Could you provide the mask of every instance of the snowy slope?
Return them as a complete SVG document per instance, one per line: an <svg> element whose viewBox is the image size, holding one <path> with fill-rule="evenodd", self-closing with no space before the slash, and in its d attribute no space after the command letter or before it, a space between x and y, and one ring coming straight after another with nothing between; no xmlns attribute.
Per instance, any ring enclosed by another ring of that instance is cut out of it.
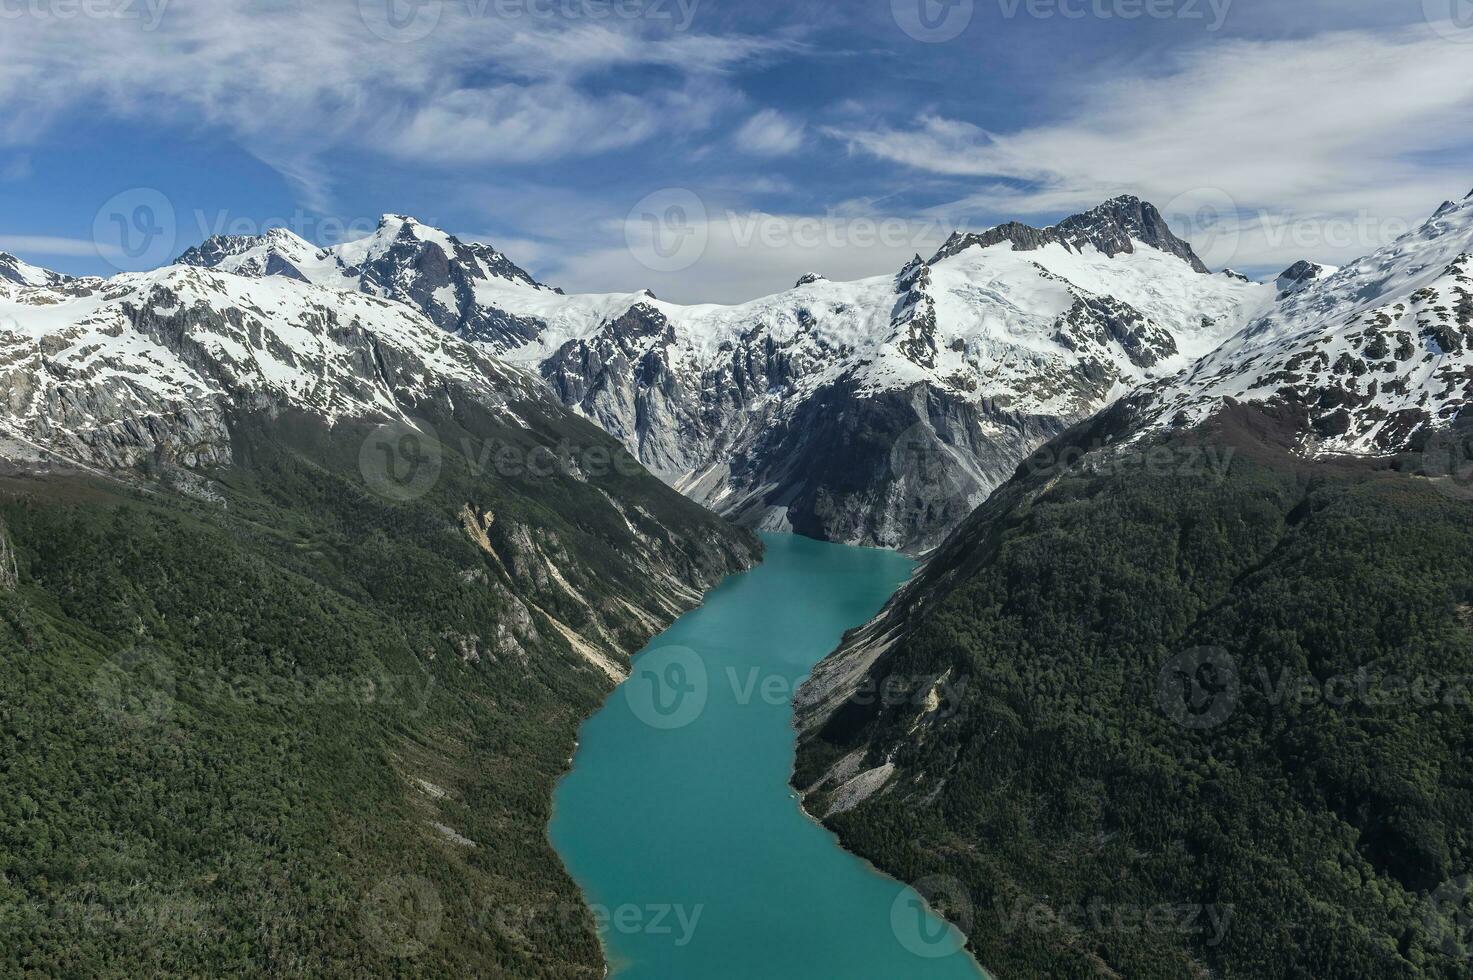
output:
<svg viewBox="0 0 1473 980"><path fill-rule="evenodd" d="M1150 427L1198 424L1228 401L1284 406L1302 417L1306 449L1316 453L1383 454L1405 449L1418 437L1446 426L1460 414L1473 388L1473 197L1447 204L1422 226L1373 254L1304 285L1187 371L1150 389L1141 398Z"/></svg>
<svg viewBox="0 0 1473 980"><path fill-rule="evenodd" d="M35 286L57 285L70 280L68 276L27 263L8 253L0 252L0 283Z"/></svg>
<svg viewBox="0 0 1473 980"><path fill-rule="evenodd" d="M237 408L305 410L331 423L346 417L400 418L412 405L454 390L503 409L508 398L545 398L543 387L530 377L494 361L475 346L455 339L403 304L364 295L348 295L284 277L256 278L178 266L152 272L73 281L54 287L0 286L0 379L7 397L0 426L11 439L90 465L120 468L160 454L187 465L225 461L231 449L225 420Z"/></svg>

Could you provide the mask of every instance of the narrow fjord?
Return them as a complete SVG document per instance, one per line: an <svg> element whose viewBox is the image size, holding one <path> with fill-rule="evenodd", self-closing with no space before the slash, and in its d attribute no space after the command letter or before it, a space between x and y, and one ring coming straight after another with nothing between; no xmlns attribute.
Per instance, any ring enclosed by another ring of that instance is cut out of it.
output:
<svg viewBox="0 0 1473 980"><path fill-rule="evenodd" d="M895 553L833 545L792 536L768 535L765 564L728 580L635 658L633 675L584 726L574 768L558 788L551 838L594 909L614 976L627 980L683 978L976 978L982 975L952 930L929 913L915 893L842 850L830 834L803 813L788 782L794 753L791 692L845 632L872 617L912 570L911 561Z"/></svg>

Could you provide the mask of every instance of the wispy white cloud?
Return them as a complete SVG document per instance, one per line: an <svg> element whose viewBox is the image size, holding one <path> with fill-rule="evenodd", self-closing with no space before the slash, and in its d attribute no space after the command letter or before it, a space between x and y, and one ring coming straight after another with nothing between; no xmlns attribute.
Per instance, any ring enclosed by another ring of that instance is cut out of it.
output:
<svg viewBox="0 0 1473 980"><path fill-rule="evenodd" d="M568 241L554 253L556 260L543 271L543 278L573 291L612 292L649 288L663 299L688 303L718 302L738 303L791 288L800 275L812 272L839 281L897 273L915 254L932 255L953 229L943 221L897 216L845 216L772 213L714 206L683 214L681 227L650 228L626 219L605 221L594 229L608 244L590 249ZM659 259L674 255L677 268L668 268ZM663 236L660 249L653 249L652 236Z"/></svg>
<svg viewBox="0 0 1473 980"><path fill-rule="evenodd" d="M805 127L775 109L763 109L747 120L734 136L734 144L743 151L763 156L782 156L796 152L802 145L805 133Z"/></svg>
<svg viewBox="0 0 1473 980"><path fill-rule="evenodd" d="M110 116L217 128L285 175L308 203L320 204L330 191L329 172L320 162L323 153L342 146L431 163L536 162L631 145L656 135L698 130L742 99L722 76L736 65L793 51L792 41L737 36L713 37L676 29L658 18L585 21L543 17L496 17L496 5L433 3L434 29L408 43L395 43L367 24L355 2L292 4L258 0L228 4L167 4L151 30L142 20L34 17L8 18L0 35L0 144L24 145L70 114L101 112ZM667 77L611 85L599 74L638 66L655 67Z"/></svg>
<svg viewBox="0 0 1473 980"><path fill-rule="evenodd" d="M1231 262L1261 266L1305 256L1342 261L1365 253L1473 181L1473 73L1467 70L1473 46L1455 43L1422 26L1377 34L1340 32L1287 41L1228 41L1179 55L1163 71L1099 83L1080 79L1073 109L1059 121L1008 132L990 132L967 122L931 115L910 128L831 127L826 132L854 150L930 173L976 179L982 189L947 207L998 214L1047 215L1088 206L1119 192L1136 192L1185 215L1226 202L1236 210Z"/></svg>
<svg viewBox="0 0 1473 980"><path fill-rule="evenodd" d="M102 246L90 239L77 239L64 237L46 236L0 235L0 250L19 254L30 255L85 257L91 258L97 256L100 250L108 252L107 246Z"/></svg>

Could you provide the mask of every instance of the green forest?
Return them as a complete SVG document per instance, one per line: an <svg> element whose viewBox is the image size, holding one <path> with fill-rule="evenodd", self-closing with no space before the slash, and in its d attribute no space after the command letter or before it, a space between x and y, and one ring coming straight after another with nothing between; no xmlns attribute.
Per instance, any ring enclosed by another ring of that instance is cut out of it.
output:
<svg viewBox="0 0 1473 980"><path fill-rule="evenodd" d="M0 484L0 520L17 557L19 584L0 593L0 976L448 976L601 977L604 967L593 921L546 839L552 786L571 758L577 727L612 687L539 612L520 624L513 606L544 608L587 635L613 635L627 657L661 624L630 612L630 604L670 619L660 576L702 585L752 562L758 546L631 465L590 476L486 473L457 445L465 434L526 454L534 438L623 451L583 422L506 427L483 417L436 418L444 455L439 480L421 497L400 503L369 492L357 463L367 431L282 418L236 433L236 465L210 474L207 494L192 475L157 471L155 481L136 486L83 477L11 478ZM589 604L574 603L557 585L518 574L518 540L564 549ZM466 504L496 518L480 547L456 516ZM604 487L628 503L626 516L611 506Z"/></svg>
<svg viewBox="0 0 1473 980"><path fill-rule="evenodd" d="M1473 975L1473 541L1473 506L1464 495L1392 466L1307 464L1240 418L1155 444L1083 453L1069 466L1025 466L943 549L911 592L890 613L903 636L870 671L870 681L948 675L957 702L918 718L916 706L854 699L801 746L796 786L811 786L842 755L864 748L869 766L892 760L898 769L885 792L827 820L849 846L908 883L942 875L935 903L963 927L979 960L999 977L1455 978ZM809 801L822 814L827 788Z"/></svg>

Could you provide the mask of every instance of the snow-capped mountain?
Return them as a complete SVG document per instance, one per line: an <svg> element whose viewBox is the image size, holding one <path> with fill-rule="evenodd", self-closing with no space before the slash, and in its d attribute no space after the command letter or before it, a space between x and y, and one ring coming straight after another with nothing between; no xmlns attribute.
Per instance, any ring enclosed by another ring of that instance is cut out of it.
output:
<svg viewBox="0 0 1473 980"><path fill-rule="evenodd" d="M471 244L403 217L386 216L374 236L321 251L284 232L253 239L212 239L180 260L252 275L285 277L405 300L440 325L542 375L561 399L623 441L646 466L694 498L751 526L790 529L832 540L922 550L936 543L1044 440L1140 385L1179 371L1270 306L1276 291L1234 275L1210 274L1150 204L1127 196L1043 230L1010 223L980 235L956 235L929 261L918 256L896 275L842 283L809 274L788 292L733 306L671 304L642 293L566 296L537 282L488 246Z"/></svg>
<svg viewBox="0 0 1473 980"><path fill-rule="evenodd" d="M534 292L549 291L493 247L477 243L466 243L406 216L385 214L372 236L321 249L286 229L276 228L261 236L216 236L182 254L177 264L207 267L249 276L281 276L336 289L358 291L411 304L440 327L466 339L490 342L494 347L513 346L533 338L539 326L505 314L479 294L483 285L494 282L512 283Z"/></svg>
<svg viewBox="0 0 1473 980"><path fill-rule="evenodd" d="M85 464L115 469L160 456L187 466L228 461L231 452L227 422L233 407L306 410L330 423L345 417L397 418L415 404L452 389L468 392L490 405L543 397L536 380L501 364L475 346L457 340L403 304L366 295L348 295L284 277L254 278L176 265L154 272L69 281L53 286L0 286L0 377L8 398L0 424L13 439Z"/></svg>
<svg viewBox="0 0 1473 980"><path fill-rule="evenodd" d="M8 253L0 252L0 283L33 286L45 286L58 285L69 280L69 276L29 264Z"/></svg>
<svg viewBox="0 0 1473 980"><path fill-rule="evenodd" d="M1337 271L1310 277L1273 308L1182 374L1154 386L1136 398L1148 428L1197 424L1229 402L1269 404L1298 421L1308 453L1386 454L1405 449L1458 418L1473 391L1473 197L1446 204L1422 226L1376 252Z"/></svg>

